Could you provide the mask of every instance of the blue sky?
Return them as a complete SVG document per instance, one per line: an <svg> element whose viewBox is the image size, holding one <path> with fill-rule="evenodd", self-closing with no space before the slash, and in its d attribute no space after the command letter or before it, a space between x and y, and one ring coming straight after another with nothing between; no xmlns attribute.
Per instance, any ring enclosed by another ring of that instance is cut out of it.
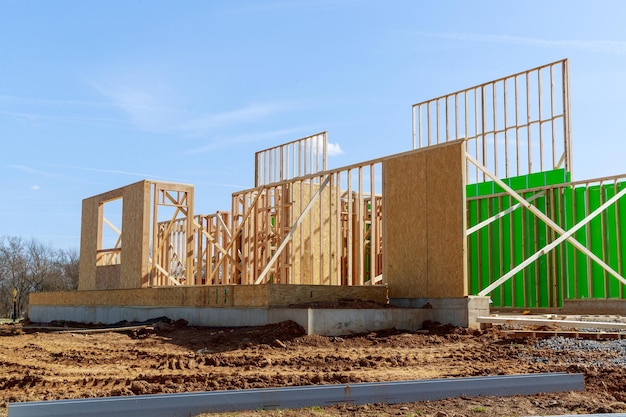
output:
<svg viewBox="0 0 626 417"><path fill-rule="evenodd" d="M195 184L197 214L230 209L230 193L253 186L253 152L322 131L329 131L329 141L342 150L330 158L329 166L337 167L411 149L411 104L564 58L570 58L574 179L583 179L626 173L624 158L626 146L621 128L626 90L626 1L324 1L161 1L157 0L51 1L0 0L0 181L4 196L0 201L0 235L32 237L61 249L79 248L82 199L147 178Z"/></svg>

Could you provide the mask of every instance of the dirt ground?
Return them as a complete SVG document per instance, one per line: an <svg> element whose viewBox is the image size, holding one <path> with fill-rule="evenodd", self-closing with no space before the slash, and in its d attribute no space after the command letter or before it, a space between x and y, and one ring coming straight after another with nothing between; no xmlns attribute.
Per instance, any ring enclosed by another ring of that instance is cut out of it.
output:
<svg viewBox="0 0 626 417"><path fill-rule="evenodd" d="M168 323L166 319L148 327L125 331L112 331L96 333L53 332L47 329L10 324L0 325L0 416L7 416L7 403L14 402L78 398L324 384L531 373L560 371L585 373L585 391L502 398L495 397L463 398L395 405L345 405L325 408L313 407L302 410L275 410L227 413L223 416L471 416L484 417L626 412L626 394L625 361L614 351L599 349L552 349L541 345L537 339L504 339L495 328L477 331L426 323L427 335L393 330L347 337L305 336L302 328L292 322L253 328L192 328L181 322Z"/></svg>

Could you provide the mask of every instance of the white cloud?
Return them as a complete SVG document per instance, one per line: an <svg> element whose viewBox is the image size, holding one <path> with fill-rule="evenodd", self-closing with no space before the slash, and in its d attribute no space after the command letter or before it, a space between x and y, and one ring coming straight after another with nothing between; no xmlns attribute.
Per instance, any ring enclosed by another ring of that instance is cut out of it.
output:
<svg viewBox="0 0 626 417"><path fill-rule="evenodd" d="M626 42L622 41L582 40L557 40L501 35L497 35L470 33L459 33L455 32L445 33L435 33L421 32L416 35L436 38L449 39L465 41L488 42L497 43L514 44L543 47L566 48L570 48L587 50L593 52L599 52L615 54L622 54L626 53Z"/></svg>
<svg viewBox="0 0 626 417"><path fill-rule="evenodd" d="M38 185L33 185L29 188L32 188L30 189L34 191L38 191L40 190L40 186Z"/></svg>
<svg viewBox="0 0 626 417"><path fill-rule="evenodd" d="M327 146L327 150L328 156L337 156L343 154L344 152L343 150L338 143L328 143Z"/></svg>
<svg viewBox="0 0 626 417"><path fill-rule="evenodd" d="M330 143L328 142L326 146L326 151L328 156L337 156L343 154L344 152L338 143ZM317 150L322 151L323 143L325 136L316 135L312 138L318 142L313 146L314 152L317 148ZM306 140L310 141L311 139Z"/></svg>

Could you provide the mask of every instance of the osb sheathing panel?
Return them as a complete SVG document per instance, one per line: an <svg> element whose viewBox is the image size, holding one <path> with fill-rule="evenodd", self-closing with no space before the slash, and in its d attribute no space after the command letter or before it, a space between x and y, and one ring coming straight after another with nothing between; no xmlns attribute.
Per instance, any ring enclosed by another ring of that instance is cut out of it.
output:
<svg viewBox="0 0 626 417"><path fill-rule="evenodd" d="M147 181L140 181L123 188L122 221L122 229L121 278L119 288L140 288L148 285L148 256L149 240L151 183Z"/></svg>
<svg viewBox="0 0 626 417"><path fill-rule="evenodd" d="M121 265L116 265L96 266L96 274L95 289L101 290L108 289L115 289L119 288L120 284L121 269Z"/></svg>
<svg viewBox="0 0 626 417"><path fill-rule="evenodd" d="M151 188L152 182L143 180L136 183L100 194L83 200L83 208L81 226L81 238L79 284L79 290L99 289L103 287L102 281L96 282L96 264L97 250L101 248L98 236L102 234L102 207L104 203L116 199L122 199L122 240L120 257L121 261L118 288L140 288L148 286L148 272L150 225ZM97 274L105 274L103 271Z"/></svg>
<svg viewBox="0 0 626 417"><path fill-rule="evenodd" d="M339 259L338 250L338 243L336 236L338 225L336 188L329 183L321 192L308 213L293 235L291 242L292 249L291 272L288 283L302 285L313 284L326 285L331 284L331 277L332 271L336 270ZM318 190L320 185L308 182L292 183L290 196L293 206L293 214L292 223L296 220Z"/></svg>
<svg viewBox="0 0 626 417"><path fill-rule="evenodd" d="M102 232L102 207L104 203L116 199L122 198L122 227L121 268L119 284L119 288L138 288L147 285L147 274L149 235L150 182L144 180L130 185L106 192L83 200L81 227L81 241L79 271L79 290L91 290L97 288L96 277L96 264L97 250L101 249L99 236Z"/></svg>
<svg viewBox="0 0 626 417"><path fill-rule="evenodd" d="M387 304L387 286L342 286L320 285L270 285L268 288L268 301L270 307L297 305L312 303L327 302L335 302L343 300L350 300L369 301L383 304Z"/></svg>
<svg viewBox="0 0 626 417"><path fill-rule="evenodd" d="M427 161L425 152L416 152L409 155L383 161L383 249L383 275L389 286L389 298L412 297L425 297L427 292L427 218L423 212L426 202L425 186L426 182L426 165Z"/></svg>
<svg viewBox="0 0 626 417"><path fill-rule="evenodd" d="M233 287L234 292L233 303L234 307L269 307L268 294L268 284L261 284L259 285L237 285Z"/></svg>
<svg viewBox="0 0 626 417"><path fill-rule="evenodd" d="M461 297L467 295L464 249L465 245L464 226L465 208L463 142L458 141L404 154L383 161L384 239L383 273L389 286L389 298Z"/></svg>
<svg viewBox="0 0 626 417"><path fill-rule="evenodd" d="M233 286L187 286L183 287L174 287L104 290L79 291L71 292L54 292L34 293L30 294L29 304L34 305L67 306L151 306L164 307L169 306L192 307L231 307L233 303Z"/></svg>
<svg viewBox="0 0 626 417"><path fill-rule="evenodd" d="M79 282L78 289L82 290L96 289L96 261L98 246L98 241L99 211L99 203L97 198L93 197L83 200L82 205L81 231L80 248L79 273Z"/></svg>
<svg viewBox="0 0 626 417"><path fill-rule="evenodd" d="M138 306L167 307L171 306L190 307L277 307L325 301L354 300L372 301L385 304L387 300L387 288L383 286L355 286L349 287L327 286L308 286L269 284L259 285L234 285L173 287L62 292L52 292L30 293L29 305L56 306Z"/></svg>
<svg viewBox="0 0 626 417"><path fill-rule="evenodd" d="M427 153L427 195L426 202L428 245L427 249L428 265L428 297L460 297L468 295L466 275L465 242L465 183L464 142L460 141L454 145L437 148Z"/></svg>

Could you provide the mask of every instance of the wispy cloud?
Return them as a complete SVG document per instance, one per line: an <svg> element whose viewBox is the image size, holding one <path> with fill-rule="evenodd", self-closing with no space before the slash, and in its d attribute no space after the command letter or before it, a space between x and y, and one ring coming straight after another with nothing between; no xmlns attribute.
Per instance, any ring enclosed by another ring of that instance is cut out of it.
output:
<svg viewBox="0 0 626 417"><path fill-rule="evenodd" d="M18 120L26 121L32 124L38 125L40 121L44 120L53 121L57 121L73 123L93 125L112 124L120 124L125 123L124 120L120 119L97 117L60 116L33 112L16 112L0 111L0 115L10 116Z"/></svg>
<svg viewBox="0 0 626 417"><path fill-rule="evenodd" d="M109 86L100 85L92 82L91 84L96 91L108 99L111 106L115 109L132 124L137 128L144 131L166 133L170 133L177 130L176 126L180 124L180 119L184 117L185 112L181 109L169 107L163 104L164 100L160 98L161 94L134 86L128 87L123 85Z"/></svg>
<svg viewBox="0 0 626 417"><path fill-rule="evenodd" d="M465 41L497 43L523 45L550 48L569 48L585 50L593 52L597 52L615 54L622 54L626 53L626 41L586 40L559 40L512 36L506 35L498 35L471 33L446 32L442 33L419 32L415 35L427 37Z"/></svg>
<svg viewBox="0 0 626 417"><path fill-rule="evenodd" d="M202 185L207 186L218 187L231 188L239 190L250 188L250 185L242 185L236 184L222 183L210 182L198 181L200 182L195 182L195 185Z"/></svg>
<svg viewBox="0 0 626 417"><path fill-rule="evenodd" d="M106 169L87 167L75 166L71 165L59 164L49 164L52 166L61 168L77 170L95 172L114 174L139 177L144 178L148 178L163 179L165 178L157 176L147 173L143 173L128 171L110 169Z"/></svg>
<svg viewBox="0 0 626 417"><path fill-rule="evenodd" d="M105 107L113 107L112 103L104 101L71 100L65 99L54 99L35 97L26 97L7 95L0 95L0 103L11 104L31 104L51 106L82 106Z"/></svg>
<svg viewBox="0 0 626 417"><path fill-rule="evenodd" d="M270 102L268 103L256 103L247 105L241 108L221 113L204 115L186 122L181 123L180 127L184 132L197 133L208 132L216 128L260 121L275 114L287 111L294 108L294 103L284 102Z"/></svg>
<svg viewBox="0 0 626 417"><path fill-rule="evenodd" d="M170 105L175 100L167 85L143 86L134 85L130 87L120 83L106 86L92 82L93 87L106 98L137 128L144 131L160 133L177 133L194 137L207 135L220 128L243 125L260 122L279 114L290 111L302 105L293 101L277 101L248 103L238 108L216 113L198 111Z"/></svg>
<svg viewBox="0 0 626 417"><path fill-rule="evenodd" d="M277 130L243 135L223 137L221 136L212 139L211 142L205 145L191 149L186 153L193 154L199 154L208 152L212 150L230 147L233 145L259 142L266 141L270 139L283 138L292 136L303 130L302 128L292 128L290 129Z"/></svg>
<svg viewBox="0 0 626 417"><path fill-rule="evenodd" d="M310 12L315 11L326 11L346 8L363 6L361 2L355 0L351 1L344 1L338 2L334 0L308 0L304 1L282 0L277 1L251 2L242 6L235 3L229 3L227 9L223 10L224 13L245 13L268 12L284 10L288 11L291 10L306 11Z"/></svg>
<svg viewBox="0 0 626 417"><path fill-rule="evenodd" d="M15 169L26 173L31 174L48 177L56 177L61 176L58 174L33 168L25 165L13 164L9 164L5 166L12 169Z"/></svg>
<svg viewBox="0 0 626 417"><path fill-rule="evenodd" d="M110 169L97 168L60 164L49 164L53 166L66 169L113 174L136 177L144 179L150 179L170 182L183 183L192 183L188 179L172 178L154 175L149 173L145 173L129 171ZM233 188L240 189L245 187L235 184L207 182L193 182L196 184L200 184L221 187Z"/></svg>
<svg viewBox="0 0 626 417"><path fill-rule="evenodd" d="M103 125L118 125L128 123L122 117L104 117L102 112L110 112L115 107L110 103L99 101L75 100L34 97L26 97L6 95L0 95L0 115L11 117L15 120L31 126L39 126L41 121L45 121L102 126Z"/></svg>

